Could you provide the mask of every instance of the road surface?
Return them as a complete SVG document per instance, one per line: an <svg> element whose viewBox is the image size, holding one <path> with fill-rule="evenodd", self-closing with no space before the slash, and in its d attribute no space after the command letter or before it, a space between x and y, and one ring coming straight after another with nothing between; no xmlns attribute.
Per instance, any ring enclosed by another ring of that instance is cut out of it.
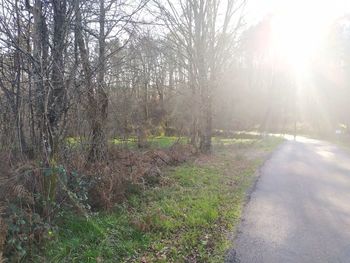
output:
<svg viewBox="0 0 350 263"><path fill-rule="evenodd" d="M283 144L271 157L262 168L260 177L246 207L235 243L235 251L231 252L227 262L252 263L338 263L350 263L350 155L328 143L306 139L300 139L295 142L289 141Z"/></svg>

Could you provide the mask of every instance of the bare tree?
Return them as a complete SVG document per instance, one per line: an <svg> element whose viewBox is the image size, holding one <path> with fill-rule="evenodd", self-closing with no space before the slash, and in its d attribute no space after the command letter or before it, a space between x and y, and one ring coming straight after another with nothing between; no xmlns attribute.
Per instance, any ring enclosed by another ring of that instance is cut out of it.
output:
<svg viewBox="0 0 350 263"><path fill-rule="evenodd" d="M225 2L218 0L197 0L193 1L156 1L155 3L160 12L160 16L173 38L175 47L182 55L186 72L189 87L192 91L193 107L191 139L193 144L197 144L197 135L199 135L199 147L202 152L209 152L211 149L212 125L212 98L220 76L228 64L228 60L231 56L232 49L236 47L237 37L242 23L242 11L245 1L229 0ZM223 12L223 16L219 15Z"/></svg>

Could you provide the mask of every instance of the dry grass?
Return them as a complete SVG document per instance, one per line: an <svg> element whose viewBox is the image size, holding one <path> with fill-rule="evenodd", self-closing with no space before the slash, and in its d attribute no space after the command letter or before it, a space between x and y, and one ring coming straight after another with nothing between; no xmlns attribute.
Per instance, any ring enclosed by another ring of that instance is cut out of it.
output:
<svg viewBox="0 0 350 263"><path fill-rule="evenodd" d="M174 165L184 162L193 156L195 152L191 146L178 144L168 149L156 149L145 152L132 151L128 150L122 150L117 148L110 150L108 164L104 163L96 163L92 166L88 168L87 173L90 177L97 178L98 182L90 191L90 195L93 207L97 209L109 210L113 208L116 203L118 203L126 197L129 185L135 185L144 188L145 184L151 180L159 180L156 178L161 176L161 172L160 170L163 166Z"/></svg>

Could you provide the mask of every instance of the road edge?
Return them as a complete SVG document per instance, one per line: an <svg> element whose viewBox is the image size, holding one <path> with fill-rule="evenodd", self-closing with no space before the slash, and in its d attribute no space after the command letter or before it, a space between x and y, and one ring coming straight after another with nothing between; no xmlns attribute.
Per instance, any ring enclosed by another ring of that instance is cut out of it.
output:
<svg viewBox="0 0 350 263"><path fill-rule="evenodd" d="M244 221L244 216L246 207L250 201L252 193L254 192L261 177L262 171L266 164L271 160L273 156L277 154L281 149L283 147L288 143L288 140L284 140L281 144L277 146L277 148L268 154L264 159L262 163L255 172L254 175L254 181L248 189L245 194L245 195L242 207L242 212L241 217L237 226L232 233L230 233L229 239L232 244L232 246L227 252L225 258L225 263L240 263L240 261L238 257L237 256L236 250L234 245L240 233L240 229L243 221Z"/></svg>

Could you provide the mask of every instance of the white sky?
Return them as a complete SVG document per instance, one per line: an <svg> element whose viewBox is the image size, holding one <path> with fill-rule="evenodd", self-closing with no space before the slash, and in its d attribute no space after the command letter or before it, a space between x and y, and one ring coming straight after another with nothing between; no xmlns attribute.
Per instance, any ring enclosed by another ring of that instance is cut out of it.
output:
<svg viewBox="0 0 350 263"><path fill-rule="evenodd" d="M308 12L312 17L313 13L318 14L315 16L323 16L325 20L330 21L347 13L350 13L350 0L247 0L247 6L246 17L248 23L257 23L263 17L268 14L279 13L283 13L287 12L290 14L295 14L297 19L299 12Z"/></svg>

